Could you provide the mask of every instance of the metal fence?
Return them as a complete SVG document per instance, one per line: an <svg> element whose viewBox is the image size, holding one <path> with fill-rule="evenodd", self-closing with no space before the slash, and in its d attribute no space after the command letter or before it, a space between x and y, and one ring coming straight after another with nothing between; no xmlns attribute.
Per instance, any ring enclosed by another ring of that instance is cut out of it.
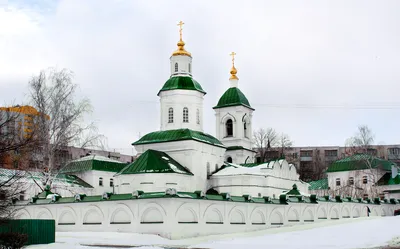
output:
<svg viewBox="0 0 400 249"><path fill-rule="evenodd" d="M28 235L28 240L26 245L43 244L55 243L55 220L49 220L27 219L20 219L18 220L9 220L4 223L0 224L0 233L11 232L15 232Z"/></svg>

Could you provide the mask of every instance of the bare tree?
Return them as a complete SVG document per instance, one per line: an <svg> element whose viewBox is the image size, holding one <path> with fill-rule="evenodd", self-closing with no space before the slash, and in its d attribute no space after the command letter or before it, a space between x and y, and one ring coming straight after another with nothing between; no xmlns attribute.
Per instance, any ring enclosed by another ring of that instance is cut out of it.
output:
<svg viewBox="0 0 400 249"><path fill-rule="evenodd" d="M285 155L285 151L290 148L293 144L292 140L290 139L289 135L283 133L279 136L278 145L278 146L280 149L281 156Z"/></svg>
<svg viewBox="0 0 400 249"><path fill-rule="evenodd" d="M36 144L35 134L24 127L23 116L18 110L21 107L16 106L12 107L8 107L0 108L0 164L4 167L12 168L19 165L14 162L20 163L21 157L29 157L32 153L32 149ZM21 183L22 174L21 171L0 169L0 220L9 219L13 218L16 210L13 205L14 200L19 199L19 195L24 191L26 186Z"/></svg>
<svg viewBox="0 0 400 249"><path fill-rule="evenodd" d="M261 160L261 162L265 162L267 159L268 150L269 152L273 146L274 147L278 144L279 138L278 134L273 128L269 128L265 129L261 128L260 129L254 132L253 137L254 144Z"/></svg>
<svg viewBox="0 0 400 249"><path fill-rule="evenodd" d="M87 124L83 122L84 116L92 111L92 106L87 98L77 100L75 95L78 85L73 82L73 73L69 70L65 69L59 70L51 68L50 69L41 71L37 76L33 76L29 83L30 91L30 98L33 106L41 113L46 114L39 117L36 121L36 127L40 140L40 145L41 165L37 166L40 170L44 170L45 176L42 180L43 186L50 185L51 187L52 178L56 176L62 164L61 160L58 154L68 146L76 146L83 147L94 146L102 136L97 133L95 124L91 122Z"/></svg>
<svg viewBox="0 0 400 249"><path fill-rule="evenodd" d="M355 134L355 135L347 139L345 143L346 145L346 153L352 154L357 153L367 153L369 149L374 142L374 137L375 137L371 129L366 125L359 125L358 130Z"/></svg>

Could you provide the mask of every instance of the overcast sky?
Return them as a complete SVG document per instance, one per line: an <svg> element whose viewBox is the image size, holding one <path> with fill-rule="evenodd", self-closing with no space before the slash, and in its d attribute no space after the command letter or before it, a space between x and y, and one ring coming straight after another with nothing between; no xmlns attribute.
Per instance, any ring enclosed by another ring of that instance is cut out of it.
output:
<svg viewBox="0 0 400 249"><path fill-rule="evenodd" d="M79 95L89 97L95 110L89 118L95 120L101 133L107 136L109 148L126 153L133 153L131 144L140 136L159 129L159 102L157 92L169 77L169 57L175 49L179 36L177 22L181 20L185 22L183 36L187 49L193 55L193 75L207 93L204 102L204 128L206 133L215 134L215 116L212 108L229 85L229 72L231 65L230 52L235 50L240 88L245 94L255 109L253 124L254 129L272 127L291 136L295 146L343 145L346 139L354 134L359 124L367 124L374 132L377 143L391 144L400 143L400 62L400 1L264 1L158 1L48 0L0 1L0 101L4 103L27 103L27 83L32 75L48 67L68 68L75 72L75 80L80 86Z"/></svg>

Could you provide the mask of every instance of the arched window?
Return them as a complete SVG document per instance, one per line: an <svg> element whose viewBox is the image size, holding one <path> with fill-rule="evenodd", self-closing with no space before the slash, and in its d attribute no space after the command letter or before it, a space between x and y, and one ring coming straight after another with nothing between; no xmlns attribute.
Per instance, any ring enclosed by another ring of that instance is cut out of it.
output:
<svg viewBox="0 0 400 249"><path fill-rule="evenodd" d="M113 178L110 178L110 187L113 187L114 185Z"/></svg>
<svg viewBox="0 0 400 249"><path fill-rule="evenodd" d="M101 177L99 177L99 186L103 186L103 178Z"/></svg>
<svg viewBox="0 0 400 249"><path fill-rule="evenodd" d="M196 114L197 120L197 124L200 124L200 114L199 109L197 109Z"/></svg>
<svg viewBox="0 0 400 249"><path fill-rule="evenodd" d="M168 123L173 123L173 108L171 108L173 107L169 108L168 113Z"/></svg>
<svg viewBox="0 0 400 249"><path fill-rule="evenodd" d="M228 163L232 163L233 162L232 157L228 157L227 160Z"/></svg>
<svg viewBox="0 0 400 249"><path fill-rule="evenodd" d="M211 174L211 171L210 164L211 163L207 162L207 179L209 179Z"/></svg>
<svg viewBox="0 0 400 249"><path fill-rule="evenodd" d="M178 63L175 63L175 72L178 72Z"/></svg>
<svg viewBox="0 0 400 249"><path fill-rule="evenodd" d="M188 123L189 122L189 118L188 109L189 108L185 107L183 109L183 121L184 123Z"/></svg>
<svg viewBox="0 0 400 249"><path fill-rule="evenodd" d="M227 137L232 136L233 136L233 124L232 119L228 119L226 122L226 135Z"/></svg>
<svg viewBox="0 0 400 249"><path fill-rule="evenodd" d="M191 72L191 63L188 64L188 70L190 74Z"/></svg>
<svg viewBox="0 0 400 249"><path fill-rule="evenodd" d="M247 124L245 120L243 124L244 130L244 137L247 138L248 137L247 130Z"/></svg>

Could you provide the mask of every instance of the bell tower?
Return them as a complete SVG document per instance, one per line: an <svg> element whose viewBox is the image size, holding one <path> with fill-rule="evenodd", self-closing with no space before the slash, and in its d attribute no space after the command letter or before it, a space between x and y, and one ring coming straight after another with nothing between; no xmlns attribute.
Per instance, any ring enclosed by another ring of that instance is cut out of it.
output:
<svg viewBox="0 0 400 249"><path fill-rule="evenodd" d="M235 57L236 53L233 52L229 55L232 56L232 67L230 71L231 76L229 77L230 87L222 96L219 100L217 105L214 107L216 119L216 133L217 137L227 148L225 156L225 161L238 164L254 162L254 157L256 152L252 150L252 119L254 108L252 108L248 100L238 87L239 78L237 76L237 70L235 66Z"/></svg>

